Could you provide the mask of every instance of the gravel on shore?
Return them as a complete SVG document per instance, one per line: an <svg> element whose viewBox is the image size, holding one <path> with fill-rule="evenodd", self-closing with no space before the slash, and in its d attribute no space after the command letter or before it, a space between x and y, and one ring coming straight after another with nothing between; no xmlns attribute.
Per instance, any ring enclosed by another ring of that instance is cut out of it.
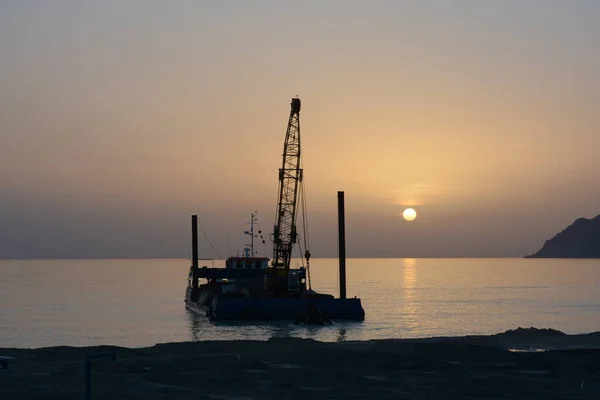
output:
<svg viewBox="0 0 600 400"><path fill-rule="evenodd" d="M223 399L240 400L265 399L502 399L600 399L600 333L581 335L567 335L557 331L530 329L508 331L498 335L439 338L327 343L308 339L278 338L267 341L224 341L169 343L136 349L108 346L80 347L54 347L35 349L0 349L0 357L6 357L8 369L0 369L0 399L85 399L85 356L100 353L116 353L116 361L105 358L92 361L92 399ZM546 351L515 352L507 349L541 349Z"/></svg>

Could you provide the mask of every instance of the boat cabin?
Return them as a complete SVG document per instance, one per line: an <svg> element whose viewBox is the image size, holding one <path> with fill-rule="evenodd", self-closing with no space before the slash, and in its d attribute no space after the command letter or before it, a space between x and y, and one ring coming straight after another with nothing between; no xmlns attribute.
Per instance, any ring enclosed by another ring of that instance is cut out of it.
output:
<svg viewBox="0 0 600 400"><path fill-rule="evenodd" d="M266 257L255 257L251 255L251 249L248 247L244 247L244 256L235 256L229 257L226 261L226 268L231 269L265 269L268 267L268 263L269 259Z"/></svg>
<svg viewBox="0 0 600 400"><path fill-rule="evenodd" d="M268 267L268 263L269 259L265 257L231 257L226 260L226 268L231 269L265 269Z"/></svg>

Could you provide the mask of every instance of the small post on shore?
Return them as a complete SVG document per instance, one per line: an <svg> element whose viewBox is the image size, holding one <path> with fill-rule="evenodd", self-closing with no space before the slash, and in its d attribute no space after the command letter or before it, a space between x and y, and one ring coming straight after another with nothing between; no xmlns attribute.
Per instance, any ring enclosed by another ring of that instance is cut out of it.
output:
<svg viewBox="0 0 600 400"><path fill-rule="evenodd" d="M197 271L198 267L198 240L197 219L197 215L192 215L192 265L194 275ZM194 280L192 287L196 288L198 284L197 279Z"/></svg>
<svg viewBox="0 0 600 400"><path fill-rule="evenodd" d="M85 400L91 400L91 361L95 359L102 358L111 358L112 362L116 360L116 353L112 352L104 353L89 355L85 358L85 376L86 380L85 395Z"/></svg>
<svg viewBox="0 0 600 400"><path fill-rule="evenodd" d="M344 191L338 191L338 225L339 247L339 281L340 299L346 299L346 265L345 242L345 218L344 195Z"/></svg>

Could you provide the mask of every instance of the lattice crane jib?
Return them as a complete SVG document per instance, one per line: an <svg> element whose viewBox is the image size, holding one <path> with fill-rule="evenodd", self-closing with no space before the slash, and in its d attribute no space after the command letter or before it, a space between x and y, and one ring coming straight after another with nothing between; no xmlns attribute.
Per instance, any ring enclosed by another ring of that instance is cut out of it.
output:
<svg viewBox="0 0 600 400"><path fill-rule="evenodd" d="M300 139L300 122L299 118L301 103L299 97L291 100L291 108L284 145L282 166L279 170L279 192L276 216L276 222L273 233L274 252L272 265L278 269L289 270L292 252L294 244L298 242L298 236L296 226L297 209L299 185L302 180L302 171L300 157L301 152Z"/></svg>

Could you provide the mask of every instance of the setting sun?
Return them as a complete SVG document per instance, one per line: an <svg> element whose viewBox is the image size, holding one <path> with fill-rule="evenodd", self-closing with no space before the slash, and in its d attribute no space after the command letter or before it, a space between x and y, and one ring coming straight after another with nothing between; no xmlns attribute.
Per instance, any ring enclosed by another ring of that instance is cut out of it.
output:
<svg viewBox="0 0 600 400"><path fill-rule="evenodd" d="M412 208L408 208L403 211L403 218L408 221L411 221L415 219L417 215L416 211Z"/></svg>

